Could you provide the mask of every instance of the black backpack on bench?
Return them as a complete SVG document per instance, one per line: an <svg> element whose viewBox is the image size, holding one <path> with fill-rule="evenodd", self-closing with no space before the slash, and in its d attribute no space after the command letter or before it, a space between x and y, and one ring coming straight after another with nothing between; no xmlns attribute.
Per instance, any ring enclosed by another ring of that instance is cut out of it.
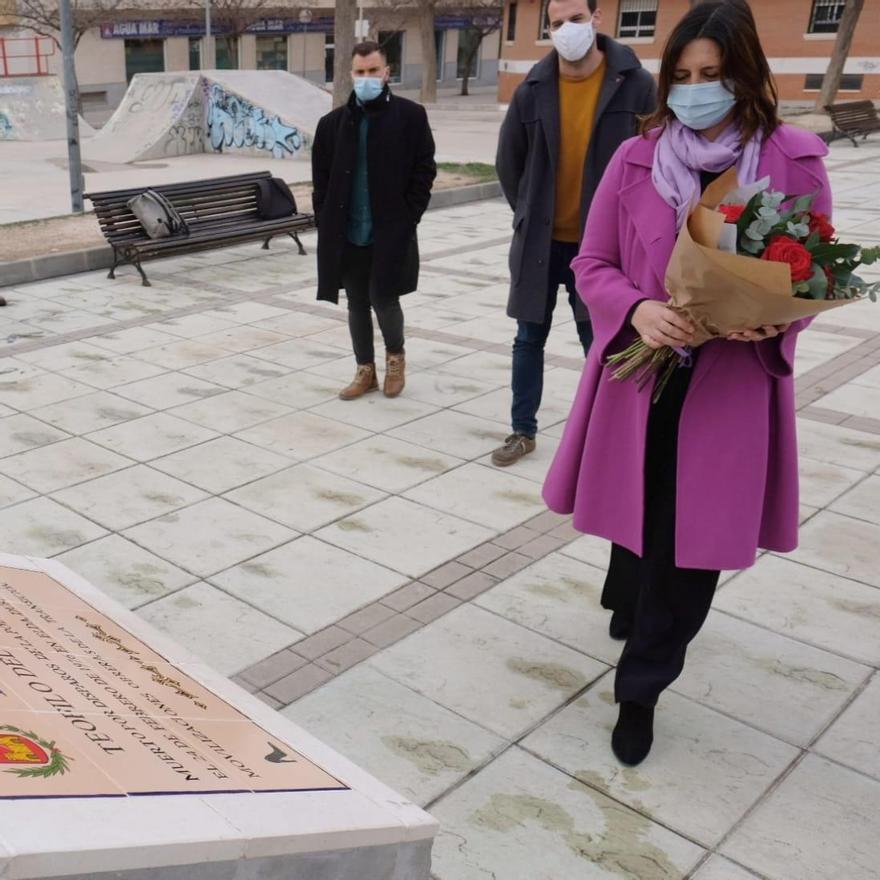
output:
<svg viewBox="0 0 880 880"><path fill-rule="evenodd" d="M271 220L284 218L297 213L296 201L288 186L282 179L273 177L268 179L260 179L256 181L257 188L256 192L257 210L261 219Z"/></svg>

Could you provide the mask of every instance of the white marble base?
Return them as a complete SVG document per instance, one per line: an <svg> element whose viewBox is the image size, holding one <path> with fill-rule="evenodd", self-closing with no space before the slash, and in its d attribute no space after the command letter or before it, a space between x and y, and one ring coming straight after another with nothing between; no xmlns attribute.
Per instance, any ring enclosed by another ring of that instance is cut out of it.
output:
<svg viewBox="0 0 880 880"><path fill-rule="evenodd" d="M57 562L0 554L0 566L47 574L254 723L343 784L346 789L229 793L155 794L128 796L0 798L0 876L5 880L35 880L41 878L152 880L288 880L428 880L431 844L438 827L434 819L273 710L197 660L152 627ZM51 709L40 709L44 725L57 717ZM6 635L0 645L8 645L12 638Z"/></svg>

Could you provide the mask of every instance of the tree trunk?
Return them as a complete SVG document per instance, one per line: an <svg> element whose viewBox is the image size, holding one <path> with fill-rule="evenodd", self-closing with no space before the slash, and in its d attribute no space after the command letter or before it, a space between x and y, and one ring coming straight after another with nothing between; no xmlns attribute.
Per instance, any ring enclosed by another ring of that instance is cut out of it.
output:
<svg viewBox="0 0 880 880"><path fill-rule="evenodd" d="M461 92L459 93L463 96L469 96L469 80L470 72L474 59L477 57L483 37L481 36L474 48L469 54L465 62L465 68L462 80Z"/></svg>
<svg viewBox="0 0 880 880"><path fill-rule="evenodd" d="M355 42L354 31L357 14L357 0L336 0L335 7L334 38L334 59L333 104L334 108L343 105L348 99L352 90L351 77L351 55Z"/></svg>
<svg viewBox="0 0 880 880"><path fill-rule="evenodd" d="M854 34L865 0L847 0L840 22L836 39L830 61L824 77L822 87L816 103L816 109L821 111L826 106L833 103L838 90L846 61L849 54Z"/></svg>
<svg viewBox="0 0 880 880"><path fill-rule="evenodd" d="M435 12L433 0L419 0L419 16L422 56L422 79L420 99L423 104L432 104L437 102L437 64L435 32Z"/></svg>

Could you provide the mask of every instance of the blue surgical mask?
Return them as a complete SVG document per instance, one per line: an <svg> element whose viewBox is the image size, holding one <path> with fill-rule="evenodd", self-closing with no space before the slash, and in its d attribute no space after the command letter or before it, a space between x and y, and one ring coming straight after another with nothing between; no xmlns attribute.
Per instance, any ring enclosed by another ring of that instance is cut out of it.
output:
<svg viewBox="0 0 880 880"><path fill-rule="evenodd" d="M384 87L384 82L382 78L378 77L356 77L353 79L355 95L363 104L378 98L382 94Z"/></svg>
<svg viewBox="0 0 880 880"><path fill-rule="evenodd" d="M732 84L720 81L693 84L676 84L671 87L667 101L668 106L683 125L697 131L709 129L721 122L729 113L736 103L736 98L732 90Z"/></svg>

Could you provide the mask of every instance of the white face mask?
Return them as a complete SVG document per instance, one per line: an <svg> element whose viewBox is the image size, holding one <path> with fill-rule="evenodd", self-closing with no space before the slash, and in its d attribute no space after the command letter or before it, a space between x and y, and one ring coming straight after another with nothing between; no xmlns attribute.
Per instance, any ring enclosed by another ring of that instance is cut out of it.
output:
<svg viewBox="0 0 880 880"><path fill-rule="evenodd" d="M557 31L551 31L550 36L555 49L562 58L572 63L582 60L590 50L595 40L595 35L592 21L584 22L569 22L564 23Z"/></svg>

